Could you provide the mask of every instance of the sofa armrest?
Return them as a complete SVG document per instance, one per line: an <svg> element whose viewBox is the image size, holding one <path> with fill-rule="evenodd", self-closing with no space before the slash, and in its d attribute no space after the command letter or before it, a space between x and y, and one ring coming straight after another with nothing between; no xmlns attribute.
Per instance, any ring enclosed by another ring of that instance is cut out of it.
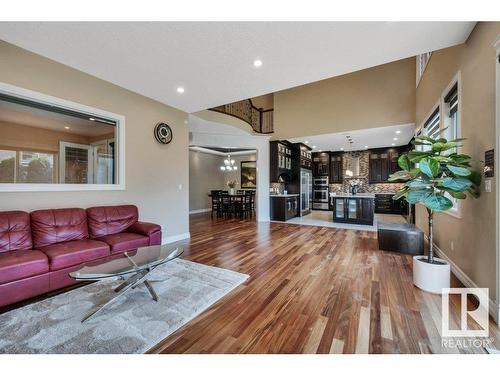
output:
<svg viewBox="0 0 500 375"><path fill-rule="evenodd" d="M152 223L142 222L138 221L127 229L128 232L132 232L138 234L144 235L146 236L150 236L155 233L161 231L161 229L160 225Z"/></svg>

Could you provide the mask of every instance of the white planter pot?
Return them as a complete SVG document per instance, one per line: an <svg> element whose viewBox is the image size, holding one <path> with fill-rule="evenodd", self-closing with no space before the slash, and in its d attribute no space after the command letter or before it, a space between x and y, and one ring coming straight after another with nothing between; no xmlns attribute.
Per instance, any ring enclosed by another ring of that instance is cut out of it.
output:
<svg viewBox="0 0 500 375"><path fill-rule="evenodd" d="M233 188L229 188L229 193L230 195L234 195L235 193L235 189Z"/></svg>
<svg viewBox="0 0 500 375"><path fill-rule="evenodd" d="M442 264L429 264L418 259L426 259L428 256L413 256L413 281L414 285L423 290L432 293L441 294L443 288L450 288L450 273L451 271L449 263L439 258L434 258L435 260L440 262Z"/></svg>

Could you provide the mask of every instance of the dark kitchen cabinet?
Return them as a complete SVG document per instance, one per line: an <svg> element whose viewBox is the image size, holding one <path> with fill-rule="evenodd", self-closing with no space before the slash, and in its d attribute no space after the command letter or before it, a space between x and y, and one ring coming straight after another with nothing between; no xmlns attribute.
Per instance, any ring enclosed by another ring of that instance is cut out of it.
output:
<svg viewBox="0 0 500 375"><path fill-rule="evenodd" d="M292 218L297 216L299 210L298 201L298 196L270 196L271 203L271 220L280 221L286 221Z"/></svg>
<svg viewBox="0 0 500 375"><path fill-rule="evenodd" d="M369 182L373 184L376 183L387 183L390 175L400 170L398 163L399 156L408 149L405 145L404 147L393 148L375 149L370 150L369 157Z"/></svg>
<svg viewBox="0 0 500 375"><path fill-rule="evenodd" d="M313 175L314 177L321 176L328 176L330 172L330 157L329 152L320 152L318 153L314 153L312 154L313 164Z"/></svg>
<svg viewBox="0 0 500 375"><path fill-rule="evenodd" d="M337 152L333 152L331 153L330 154L330 174L329 183L332 184L342 184L343 182L343 153Z"/></svg>
<svg viewBox="0 0 500 375"><path fill-rule="evenodd" d="M373 225L374 213L374 198L361 198L351 197L347 198L343 197L333 197L333 221L336 222L367 225Z"/></svg>
<svg viewBox="0 0 500 375"><path fill-rule="evenodd" d="M375 213L388 214L395 214L408 215L408 204L404 198L397 200L393 200L394 194L386 193L381 194L375 194Z"/></svg>
<svg viewBox="0 0 500 375"><path fill-rule="evenodd" d="M280 176L286 182L290 181L292 173L292 168L293 150L290 143L281 141L271 141L270 144L270 182L279 182Z"/></svg>

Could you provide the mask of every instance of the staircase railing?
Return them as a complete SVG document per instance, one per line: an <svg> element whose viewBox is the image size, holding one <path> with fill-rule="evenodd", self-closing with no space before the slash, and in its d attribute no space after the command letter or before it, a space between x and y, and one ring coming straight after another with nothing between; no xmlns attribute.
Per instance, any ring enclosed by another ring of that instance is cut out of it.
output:
<svg viewBox="0 0 500 375"><path fill-rule="evenodd" d="M273 117L273 109L267 110L262 110L254 106L250 99L240 101L231 103L208 109L210 110L226 114L241 119L250 125L255 132L263 134L269 134L274 132Z"/></svg>

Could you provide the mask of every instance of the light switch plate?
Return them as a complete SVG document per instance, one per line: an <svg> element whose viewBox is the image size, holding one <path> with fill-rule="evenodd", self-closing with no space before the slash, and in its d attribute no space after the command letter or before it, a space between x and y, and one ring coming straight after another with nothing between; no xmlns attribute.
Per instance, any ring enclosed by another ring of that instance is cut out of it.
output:
<svg viewBox="0 0 500 375"><path fill-rule="evenodd" d="M485 179L485 192L490 193L491 193L492 189L492 183L491 179Z"/></svg>

